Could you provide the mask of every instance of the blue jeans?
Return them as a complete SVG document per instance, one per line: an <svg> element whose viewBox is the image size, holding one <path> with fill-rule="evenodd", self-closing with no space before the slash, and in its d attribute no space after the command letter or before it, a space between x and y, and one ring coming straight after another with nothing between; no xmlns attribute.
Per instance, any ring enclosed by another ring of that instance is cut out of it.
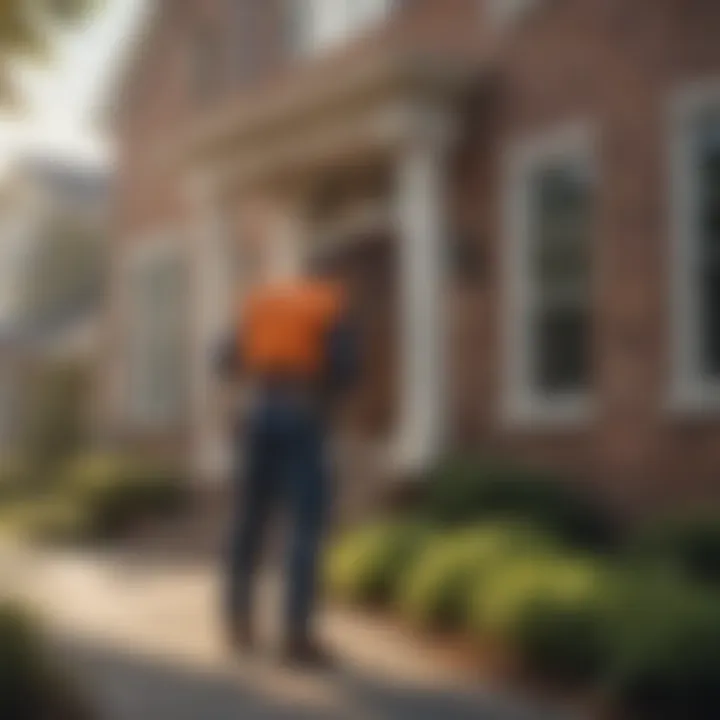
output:
<svg viewBox="0 0 720 720"><path fill-rule="evenodd" d="M286 505L292 524L287 551L287 566L286 631L293 639L308 637L316 592L318 556L327 513L328 499L328 483L324 453L324 426L319 412L313 408L296 404L280 397L262 399L251 414L246 429L244 478L237 471L235 479L235 503L228 572L227 611L232 622L239 618L249 622L257 563L269 521L280 505Z"/></svg>

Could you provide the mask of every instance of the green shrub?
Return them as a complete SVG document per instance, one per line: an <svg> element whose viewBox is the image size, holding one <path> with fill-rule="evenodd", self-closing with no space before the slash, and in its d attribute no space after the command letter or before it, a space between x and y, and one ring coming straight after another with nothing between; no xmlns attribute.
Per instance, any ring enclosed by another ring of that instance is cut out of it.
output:
<svg viewBox="0 0 720 720"><path fill-rule="evenodd" d="M43 498L20 499L5 508L1 516L3 528L13 536L32 542L47 543L62 543L80 541L89 535L89 521L84 509L71 501L58 497L50 496Z"/></svg>
<svg viewBox="0 0 720 720"><path fill-rule="evenodd" d="M0 510L0 524L4 530L28 540L50 542L60 542L90 539L111 539L130 529L133 524L145 519L173 512L179 508L187 496L187 486L181 474L169 466L110 456L88 456L66 466L52 487L41 492L38 488L27 489L8 500Z"/></svg>
<svg viewBox="0 0 720 720"><path fill-rule="evenodd" d="M495 571L512 555L529 551L540 546L549 545L549 540L523 525L498 524L456 531L446 535L439 534L431 540L403 575L398 592L398 604L403 614L421 626L445 629L457 629L466 626L471 595L481 582Z"/></svg>
<svg viewBox="0 0 720 720"><path fill-rule="evenodd" d="M592 549L605 549L616 545L618 530L610 516L599 503L584 492L542 472L499 461L487 461L472 457L453 458L437 469L430 479L425 504L425 515L433 521L445 524L463 524L496 518L528 521L571 545Z"/></svg>
<svg viewBox="0 0 720 720"><path fill-rule="evenodd" d="M50 662L49 653L35 620L28 613L8 602L0 604L0 716L5 720L43 720L50 718L61 720L88 720L92 716L75 689Z"/></svg>
<svg viewBox="0 0 720 720"><path fill-rule="evenodd" d="M133 523L148 517L160 515L177 510L186 496L187 487L180 473L159 464L150 464L109 456L96 456L85 458L71 465L66 472L64 485L68 497L85 514L91 534L101 537L112 537L127 530Z"/></svg>
<svg viewBox="0 0 720 720"><path fill-rule="evenodd" d="M19 426L19 442L23 455L34 467L33 475L36 480L51 483L54 478L52 470L82 450L86 437L86 415L89 389L87 368L78 363L50 362L32 370L27 380L27 396Z"/></svg>
<svg viewBox="0 0 720 720"><path fill-rule="evenodd" d="M609 601L614 588L610 574L594 560L545 555L511 560L488 581L483 581L475 594L472 611L473 629L481 641L489 640L509 648L530 668L548 677L561 680L584 681L598 676L607 666L610 650L608 636Z"/></svg>
<svg viewBox="0 0 720 720"><path fill-rule="evenodd" d="M632 555L643 564L667 569L684 575L693 580L720 587L720 514L681 518L658 522L648 527L640 533L634 544Z"/></svg>
<svg viewBox="0 0 720 720"><path fill-rule="evenodd" d="M394 522L388 521L352 531L333 545L329 552L326 565L326 579L330 593L340 599L356 603L383 604L389 602L394 595L403 569L422 550L430 533L426 526L411 522Z"/></svg>
<svg viewBox="0 0 720 720"><path fill-rule="evenodd" d="M676 581L645 579L631 584L622 597L622 603L618 605L613 637L614 641L613 663L609 678L609 686L614 695L635 717L650 720L709 720L720 717L720 610L717 597Z"/></svg>
<svg viewBox="0 0 720 720"><path fill-rule="evenodd" d="M4 457L0 462L0 504L5 504L13 501L27 488L30 483L30 473L26 463L16 456Z"/></svg>

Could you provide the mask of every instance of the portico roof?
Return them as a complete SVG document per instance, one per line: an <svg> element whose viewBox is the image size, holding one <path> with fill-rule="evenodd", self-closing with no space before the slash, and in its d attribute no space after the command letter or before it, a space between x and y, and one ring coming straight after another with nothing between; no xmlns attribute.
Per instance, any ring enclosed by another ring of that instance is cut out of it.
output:
<svg viewBox="0 0 720 720"><path fill-rule="evenodd" d="M170 159L185 169L209 171L221 182L235 184L280 181L308 169L364 157L393 146L406 134L417 109L449 105L462 95L479 73L478 66L465 59L414 52L390 51L375 52L338 67L336 72L318 74L294 83L277 83L254 97L249 97L239 106L200 122L170 148Z"/></svg>

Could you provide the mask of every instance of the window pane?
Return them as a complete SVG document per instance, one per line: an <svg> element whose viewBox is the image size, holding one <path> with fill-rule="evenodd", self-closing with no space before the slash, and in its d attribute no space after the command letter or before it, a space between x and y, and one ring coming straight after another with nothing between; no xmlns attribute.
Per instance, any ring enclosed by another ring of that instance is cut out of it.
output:
<svg viewBox="0 0 720 720"><path fill-rule="evenodd" d="M133 406L140 419L156 421L171 421L178 420L186 405L188 384L186 373L188 369L185 332L187 289L187 279L184 266L180 262L170 259L162 259L138 268L133 279L134 303L132 342L132 378Z"/></svg>
<svg viewBox="0 0 720 720"><path fill-rule="evenodd" d="M700 221L702 236L702 244L708 260L715 258L720 254L720 119L718 119L716 128L706 126L700 138L700 155L699 160L700 182L700 196L701 206Z"/></svg>
<svg viewBox="0 0 720 720"><path fill-rule="evenodd" d="M699 178L699 212L698 223L700 235L700 266L701 270L700 285L701 357L703 373L713 376L720 376L720 112L702 118L699 123L697 138L697 158Z"/></svg>
<svg viewBox="0 0 720 720"><path fill-rule="evenodd" d="M536 204L533 215L536 226L536 239L533 250L533 260L541 290L551 290L559 285L589 288L589 247L591 224L587 178L570 168L552 167L539 171L534 179L533 192Z"/></svg>
<svg viewBox="0 0 720 720"><path fill-rule="evenodd" d="M538 313L535 324L535 332L536 362L534 382L535 387L545 393L554 392L572 392L586 386L590 371L590 362L589 313L585 308L557 310Z"/></svg>
<svg viewBox="0 0 720 720"><path fill-rule="evenodd" d="M583 162L547 163L530 176L530 279L534 308L531 333L533 353L532 383L541 392L565 392L583 390L590 381L591 304L591 236L593 228L591 208L591 183Z"/></svg>
<svg viewBox="0 0 720 720"><path fill-rule="evenodd" d="M720 270L707 268L702 272L701 287L701 309L702 326L701 347L702 369L704 374L714 376L720 376Z"/></svg>
<svg viewBox="0 0 720 720"><path fill-rule="evenodd" d="M307 50L316 50L342 42L384 18L392 5L389 0L296 0L296 7L304 16L295 20L295 24L300 34L298 46Z"/></svg>

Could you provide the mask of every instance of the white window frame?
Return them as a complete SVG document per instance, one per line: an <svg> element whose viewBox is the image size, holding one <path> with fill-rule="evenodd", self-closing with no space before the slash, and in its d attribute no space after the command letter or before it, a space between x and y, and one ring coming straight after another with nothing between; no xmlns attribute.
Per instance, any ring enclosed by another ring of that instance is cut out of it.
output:
<svg viewBox="0 0 720 720"><path fill-rule="evenodd" d="M690 85L676 93L671 100L670 115L670 171L669 194L671 245L670 279L671 289L671 376L669 406L672 411L696 413L720 412L720 377L704 377L701 369L700 298L693 271L701 239L696 223L695 204L698 196L697 177L693 163L693 130L698 116L714 109L720 110L720 78Z"/></svg>
<svg viewBox="0 0 720 720"><path fill-rule="evenodd" d="M288 0L292 5L291 9L294 19L294 45L300 55L314 55L341 45L386 21L394 10L395 0ZM327 14L330 8L336 13L331 17ZM373 7L362 3L373 2Z"/></svg>
<svg viewBox="0 0 720 720"><path fill-rule="evenodd" d="M140 399L133 380L134 348L134 317L137 307L132 296L134 281L138 273L157 263L170 262L178 262L187 264L189 280L191 267L182 238L175 232L167 230L142 237L131 243L123 264L122 280L123 285L125 328L123 383L125 390L123 417L132 428L144 430L166 430L178 427L189 415L184 410L174 413L161 409L151 407ZM188 402L187 411L190 412L190 379L188 376ZM192 299L190 295L191 289L188 285L187 307L191 307Z"/></svg>
<svg viewBox="0 0 720 720"><path fill-rule="evenodd" d="M532 307L530 269L528 261L531 238L531 218L529 180L538 168L549 162L560 160L581 163L594 178L596 172L594 131L588 123L579 122L558 128L546 134L517 141L507 151L505 161L505 178L503 218L503 330L504 366L502 418L507 425L559 425L584 423L590 420L593 408L591 387L583 391L542 394L532 385L532 372L537 360L532 342L531 312ZM596 243L591 240L591 253L595 253Z"/></svg>
<svg viewBox="0 0 720 720"><path fill-rule="evenodd" d="M498 31L503 31L509 28L516 22L520 20L533 10L537 8L541 0L483 0L482 6L488 13L491 27Z"/></svg>

